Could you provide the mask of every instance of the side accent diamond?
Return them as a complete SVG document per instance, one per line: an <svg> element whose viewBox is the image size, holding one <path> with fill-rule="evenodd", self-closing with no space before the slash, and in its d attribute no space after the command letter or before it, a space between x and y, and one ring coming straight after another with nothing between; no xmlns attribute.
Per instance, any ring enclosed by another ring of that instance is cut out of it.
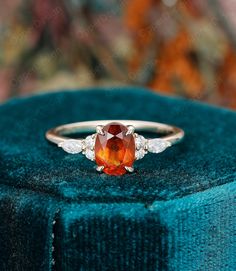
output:
<svg viewBox="0 0 236 271"><path fill-rule="evenodd" d="M143 136L136 134L135 135L135 148L136 146L135 156L136 160L139 160L143 158L147 152L146 150L147 144L147 138L146 140Z"/></svg>
<svg viewBox="0 0 236 271"><path fill-rule="evenodd" d="M171 146L171 143L163 139L157 138L155 139L149 139L147 144L147 148L149 152L154 153L160 153L162 152L167 148Z"/></svg>
<svg viewBox="0 0 236 271"><path fill-rule="evenodd" d="M136 133L135 142L136 148L137 150L141 149L145 149L146 147L147 141L148 140L143 137L144 136L138 135Z"/></svg>
<svg viewBox="0 0 236 271"><path fill-rule="evenodd" d="M95 145L95 135L90 135L92 136L87 136L84 141L85 147L87 149L92 149L90 150L94 149Z"/></svg>
<svg viewBox="0 0 236 271"><path fill-rule="evenodd" d="M84 152L85 155L89 160L94 161L95 159L95 154L94 150L86 149Z"/></svg>
<svg viewBox="0 0 236 271"><path fill-rule="evenodd" d="M70 139L59 143L58 146L62 148L65 152L72 154L76 154L81 152L82 150L82 140L78 140Z"/></svg>
<svg viewBox="0 0 236 271"><path fill-rule="evenodd" d="M87 136L84 141L83 152L84 155L90 160L94 161L95 159L95 151L94 153L95 143L96 135L94 134L90 136Z"/></svg>
<svg viewBox="0 0 236 271"><path fill-rule="evenodd" d="M140 160L141 159L145 156L147 152L143 149L139 149L141 150L136 150L135 155L136 160Z"/></svg>

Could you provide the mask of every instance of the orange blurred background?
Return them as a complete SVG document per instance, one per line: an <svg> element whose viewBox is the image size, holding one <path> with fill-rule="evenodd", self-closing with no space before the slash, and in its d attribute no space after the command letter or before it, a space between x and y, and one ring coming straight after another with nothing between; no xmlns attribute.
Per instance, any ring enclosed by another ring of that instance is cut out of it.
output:
<svg viewBox="0 0 236 271"><path fill-rule="evenodd" d="M39 92L74 88L84 88L92 86L112 86L134 85L147 86L154 91L170 95L175 95L236 109L236 20L234 15L236 11L236 1L230 0L182 0L92 0L88 1L58 0L12 0L1 4L0 14L0 101L2 102L12 97Z"/></svg>

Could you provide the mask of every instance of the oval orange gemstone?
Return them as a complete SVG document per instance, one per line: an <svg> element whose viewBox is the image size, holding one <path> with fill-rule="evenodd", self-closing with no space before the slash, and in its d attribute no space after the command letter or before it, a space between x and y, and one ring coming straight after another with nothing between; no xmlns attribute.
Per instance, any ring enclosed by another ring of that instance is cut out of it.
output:
<svg viewBox="0 0 236 271"><path fill-rule="evenodd" d="M126 135L128 130L127 127L119 123L113 122L105 125L103 129L104 135L98 134L95 143L95 159L98 166L105 166L103 171L107 174L112 175L122 175L126 173L125 167L132 167L135 159L135 145L134 136L131 134Z"/></svg>

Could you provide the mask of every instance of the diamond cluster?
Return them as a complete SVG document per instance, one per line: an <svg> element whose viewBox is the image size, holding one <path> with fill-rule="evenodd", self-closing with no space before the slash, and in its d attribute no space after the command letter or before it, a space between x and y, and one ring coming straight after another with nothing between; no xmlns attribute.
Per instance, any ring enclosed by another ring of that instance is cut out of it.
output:
<svg viewBox="0 0 236 271"><path fill-rule="evenodd" d="M94 161L95 159L95 154L94 150L95 146L95 137L96 139L95 133L94 135L88 136L85 138L84 142L84 146L83 155L84 153L86 157L90 160Z"/></svg>
<svg viewBox="0 0 236 271"><path fill-rule="evenodd" d="M77 139L69 139L59 143L58 146L62 148L65 152L72 154L77 154L82 152L89 160L95 160L94 148L95 146L95 134L92 135L87 137L83 140Z"/></svg>
<svg viewBox="0 0 236 271"><path fill-rule="evenodd" d="M145 155L146 153L147 155L147 141L148 143L147 138L146 140L143 136L136 134L135 135L135 144L136 148L135 155L136 160L138 160L142 159Z"/></svg>

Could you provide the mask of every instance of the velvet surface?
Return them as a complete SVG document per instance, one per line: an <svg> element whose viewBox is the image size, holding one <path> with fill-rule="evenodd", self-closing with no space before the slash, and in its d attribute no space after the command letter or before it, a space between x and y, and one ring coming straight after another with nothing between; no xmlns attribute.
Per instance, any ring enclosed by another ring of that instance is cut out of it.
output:
<svg viewBox="0 0 236 271"><path fill-rule="evenodd" d="M236 147L236 113L221 109L179 99L163 97L138 88L124 88L111 91L107 90L91 90L40 95L33 97L13 100L0 107L0 126L1 130L0 151L0 270L173 270L235 270L235 231L236 219L235 211ZM47 129L65 123L96 119L137 119L163 122L179 126L185 130L186 136L183 142L158 155L150 154L142 160L135 163L137 170L132 174L119 177L115 177L99 174L93 168L94 164L80 155L69 155L45 140L44 135ZM53 258L56 264L52 266ZM54 242L51 234L55 235Z"/></svg>

